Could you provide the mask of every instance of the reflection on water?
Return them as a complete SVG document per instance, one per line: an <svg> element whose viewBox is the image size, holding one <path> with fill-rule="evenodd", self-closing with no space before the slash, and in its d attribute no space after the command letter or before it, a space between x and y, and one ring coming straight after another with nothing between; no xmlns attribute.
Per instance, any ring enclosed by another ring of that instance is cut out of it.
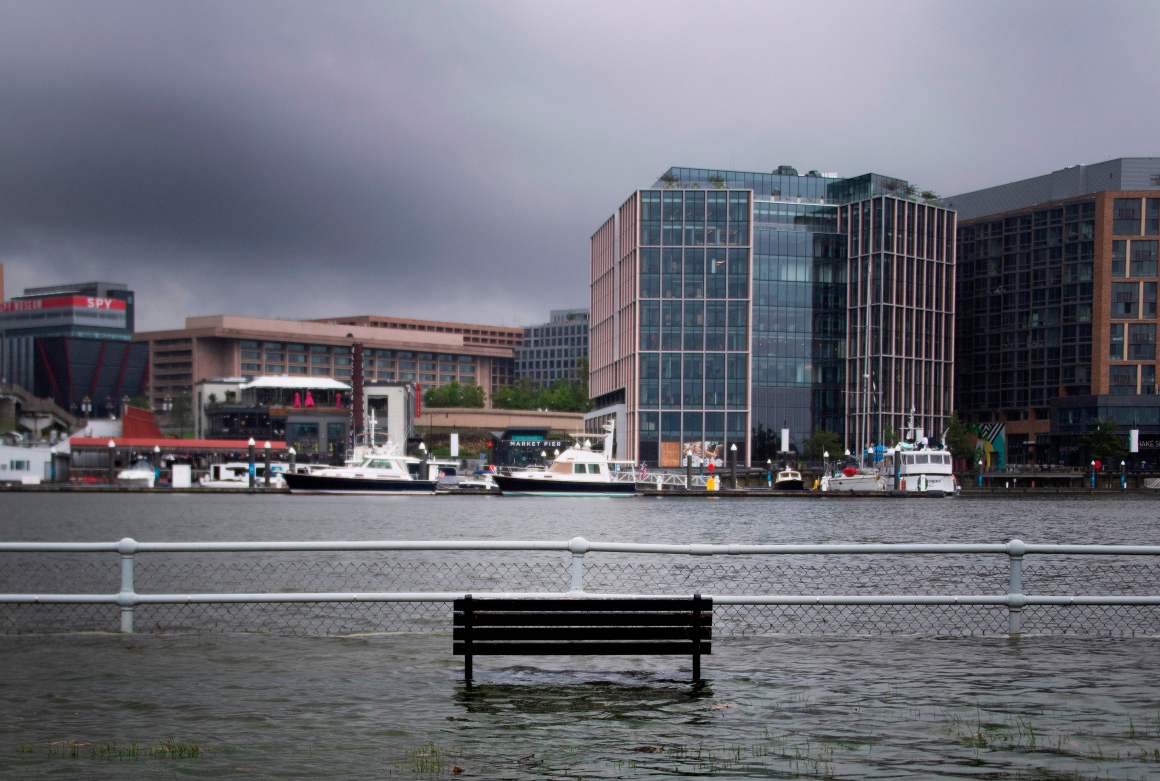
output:
<svg viewBox="0 0 1160 781"><path fill-rule="evenodd" d="M0 762L18 778L193 776L463 778L647 778L678 773L733 778L1152 778L1160 775L1160 692L1154 682L1156 640L988 640L984 639L740 640L724 643L702 662L707 684L696 688L685 680L687 662L666 657L490 657L471 691L462 682L462 658L451 656L447 636L409 635L352 639L309 639L236 635L207 637L1 637ZM197 757L100 758L87 746L156 746L167 740L199 746Z"/></svg>

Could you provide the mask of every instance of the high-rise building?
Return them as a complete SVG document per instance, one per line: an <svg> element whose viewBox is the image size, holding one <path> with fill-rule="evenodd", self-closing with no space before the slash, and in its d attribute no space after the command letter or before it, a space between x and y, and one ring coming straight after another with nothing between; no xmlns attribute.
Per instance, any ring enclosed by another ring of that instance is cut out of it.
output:
<svg viewBox="0 0 1160 781"><path fill-rule="evenodd" d="M1015 463L1078 462L1086 457L1079 440L1101 420L1116 420L1121 430L1140 429L1140 457L1153 463L1160 458L1160 398L1156 397L1157 272L1160 237L1160 157L1119 159L1067 168L1048 174L950 197L944 201L959 212L957 407L967 421L1004 425L1009 460Z"/></svg>
<svg viewBox="0 0 1160 781"><path fill-rule="evenodd" d="M742 464L779 457L781 429L788 429L793 449L801 452L805 439L818 429L836 432L854 452L904 429L912 413L917 427L941 433L952 409L954 213L914 195L914 188L902 180L871 174L849 179L782 166L772 174L671 167L651 188L634 191L591 239L590 394L597 405L587 424L594 428L610 417L618 422L618 456L666 466L679 466L686 452L724 459L735 448Z"/></svg>
<svg viewBox="0 0 1160 781"><path fill-rule="evenodd" d="M524 328L522 345L515 350L516 372L517 379L527 378L540 385L549 385L556 381L587 382L587 375L583 375L588 357L588 342L589 318L587 309L551 310L549 322Z"/></svg>
<svg viewBox="0 0 1160 781"><path fill-rule="evenodd" d="M143 394L147 379L147 349L131 342L134 326L134 293L121 283L87 282L24 289L24 293L0 303L0 375L3 381L20 385L38 397L51 398L63 408L79 415L118 415L124 398Z"/></svg>

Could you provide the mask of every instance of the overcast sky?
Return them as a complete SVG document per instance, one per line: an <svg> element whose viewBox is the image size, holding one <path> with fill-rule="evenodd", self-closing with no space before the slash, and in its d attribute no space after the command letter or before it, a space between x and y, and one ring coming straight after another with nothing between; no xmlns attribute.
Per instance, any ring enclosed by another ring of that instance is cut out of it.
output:
<svg viewBox="0 0 1160 781"><path fill-rule="evenodd" d="M851 175L871 170L898 176L946 195L1113 157L1160 154L1160 3L972 2L558 2L217 2L0 0L0 251L10 296L27 286L98 278L129 283L137 292L141 329L180 326L186 315L228 313L299 317L370 313L519 325L545 319L550 308L588 305L588 238L633 189L651 184L670 164L768 171L782 163Z"/></svg>

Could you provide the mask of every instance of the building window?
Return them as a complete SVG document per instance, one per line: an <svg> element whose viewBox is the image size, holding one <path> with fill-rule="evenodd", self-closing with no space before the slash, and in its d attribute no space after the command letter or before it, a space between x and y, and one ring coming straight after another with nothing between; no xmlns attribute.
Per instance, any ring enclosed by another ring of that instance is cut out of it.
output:
<svg viewBox="0 0 1160 781"><path fill-rule="evenodd" d="M659 301L641 301L640 306L640 349L645 350L656 350L660 348L660 322L661 314Z"/></svg>
<svg viewBox="0 0 1160 781"><path fill-rule="evenodd" d="M644 248L639 251L640 265L640 297L645 298L656 298L660 296L660 248Z"/></svg>
<svg viewBox="0 0 1160 781"><path fill-rule="evenodd" d="M1142 315L1147 318L1153 318L1157 316L1157 282L1143 282Z"/></svg>
<svg viewBox="0 0 1160 781"><path fill-rule="evenodd" d="M1136 277L1155 277L1157 273L1157 258L1158 240L1133 240L1131 244L1131 276Z"/></svg>
<svg viewBox="0 0 1160 781"><path fill-rule="evenodd" d="M1127 249L1127 242L1124 240L1113 240L1112 245L1112 277L1127 277L1127 265L1126 261Z"/></svg>
<svg viewBox="0 0 1160 781"><path fill-rule="evenodd" d="M1130 324L1128 328L1128 347L1129 351L1128 358L1132 360L1155 360L1156 354L1156 324Z"/></svg>
<svg viewBox="0 0 1160 781"><path fill-rule="evenodd" d="M1134 283L1112 283L1112 317L1125 318L1136 318L1138 309L1138 285Z"/></svg>
<svg viewBox="0 0 1160 781"><path fill-rule="evenodd" d="M1135 365L1114 365L1109 368L1110 395L1136 395L1136 380L1137 373Z"/></svg>
<svg viewBox="0 0 1160 781"><path fill-rule="evenodd" d="M1109 359L1114 360L1124 360L1124 324L1120 323L1113 323L1110 327L1110 336Z"/></svg>
<svg viewBox="0 0 1160 781"><path fill-rule="evenodd" d="M1160 198L1148 198L1146 201L1145 226L1145 235L1155 235L1160 234Z"/></svg>
<svg viewBox="0 0 1160 781"><path fill-rule="evenodd" d="M1114 200L1113 225L1113 234L1134 236L1140 234L1140 198L1118 198Z"/></svg>
<svg viewBox="0 0 1160 781"><path fill-rule="evenodd" d="M1141 386L1140 391L1142 395L1156 395L1156 368L1155 364L1145 364L1141 366Z"/></svg>

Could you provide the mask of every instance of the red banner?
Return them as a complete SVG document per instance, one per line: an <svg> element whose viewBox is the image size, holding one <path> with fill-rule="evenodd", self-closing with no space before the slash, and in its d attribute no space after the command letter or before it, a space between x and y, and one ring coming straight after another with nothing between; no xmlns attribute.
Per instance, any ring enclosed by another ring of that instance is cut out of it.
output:
<svg viewBox="0 0 1160 781"><path fill-rule="evenodd" d="M421 384L417 382L415 385L416 390L415 405L415 414L417 418L422 415L422 391Z"/></svg>
<svg viewBox="0 0 1160 781"><path fill-rule="evenodd" d="M23 300L17 300L0 303L0 312L5 313L59 309L82 309L98 311L126 311L126 302L120 299L79 296L55 296Z"/></svg>

